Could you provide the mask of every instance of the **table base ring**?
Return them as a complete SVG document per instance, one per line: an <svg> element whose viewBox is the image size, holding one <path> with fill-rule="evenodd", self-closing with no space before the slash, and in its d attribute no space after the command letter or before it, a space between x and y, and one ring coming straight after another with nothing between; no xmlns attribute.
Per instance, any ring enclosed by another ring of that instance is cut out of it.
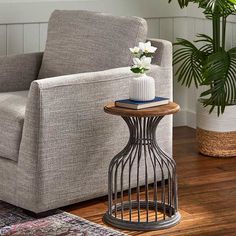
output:
<svg viewBox="0 0 236 236"><path fill-rule="evenodd" d="M166 219L158 219L158 221L131 221L126 219L122 219L114 216L115 208L115 206L112 207L112 215L110 215L108 211L103 218L104 222L114 227L117 227L122 229L131 230L139 230L143 231L158 230L169 228L176 225L180 222L181 216L179 212L175 212L175 214L170 214L170 212L174 212L175 210L174 208L169 206L170 205L165 204L166 214ZM130 202L126 201L128 202L124 202L121 206L121 203L117 204L116 207L117 215L121 211L122 207L124 211L131 209L130 208ZM141 204L140 205L140 209L146 210L146 202L142 201L139 203L136 201L132 201L132 210L137 210L138 208L138 204ZM159 213L163 212L164 206L164 204L160 202L157 203L157 208ZM149 201L149 210L155 210L155 202L151 201Z"/></svg>

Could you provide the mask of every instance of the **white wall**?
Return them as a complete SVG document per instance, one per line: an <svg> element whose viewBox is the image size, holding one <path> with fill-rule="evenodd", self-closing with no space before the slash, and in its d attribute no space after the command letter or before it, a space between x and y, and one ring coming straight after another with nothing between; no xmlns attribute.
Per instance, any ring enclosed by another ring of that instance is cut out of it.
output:
<svg viewBox="0 0 236 236"><path fill-rule="evenodd" d="M118 15L135 15L143 17L147 19L149 27L149 36L153 37L166 39L174 42L177 36L193 40L195 33L202 33L211 34L211 23L204 19L200 10L193 6L186 9L180 10L176 1L169 5L167 0L66 0L62 1L54 0L0 0L0 55L7 55L32 52L43 51L45 45L47 29L47 23L51 12L55 9L83 9L107 12ZM175 101L181 105L182 110L179 114L175 116L175 125L187 125L193 127L195 126L196 101L200 92L193 88L186 89L177 84L175 79L174 84L174 93ZM228 24L227 41L227 47L236 46L236 17L231 17Z"/></svg>

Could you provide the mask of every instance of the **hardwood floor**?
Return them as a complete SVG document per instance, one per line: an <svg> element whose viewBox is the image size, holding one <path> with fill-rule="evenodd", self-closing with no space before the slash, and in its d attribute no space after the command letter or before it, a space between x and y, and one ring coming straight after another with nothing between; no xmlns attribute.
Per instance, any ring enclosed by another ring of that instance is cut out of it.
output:
<svg viewBox="0 0 236 236"><path fill-rule="evenodd" d="M158 231L146 232L137 232L123 231L129 235L139 235L150 236L154 235L183 236L187 235L196 236L217 236L221 235L230 236L236 236L236 158L226 159L217 159L203 156L198 153L195 140L195 130L185 127L174 128L174 157L177 163L179 187L179 203L182 219L180 224L170 229ZM65 208L69 212L78 215L99 224L103 224L102 217L107 208L107 198L102 198L78 204Z"/></svg>

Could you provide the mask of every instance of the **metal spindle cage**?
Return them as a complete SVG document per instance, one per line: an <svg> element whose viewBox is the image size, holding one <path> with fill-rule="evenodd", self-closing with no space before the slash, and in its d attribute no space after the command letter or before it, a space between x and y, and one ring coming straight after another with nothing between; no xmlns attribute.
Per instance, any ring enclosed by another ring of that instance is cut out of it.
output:
<svg viewBox="0 0 236 236"><path fill-rule="evenodd" d="M128 125L130 133L130 138L125 148L113 158L109 166L108 181L108 198L109 204L108 211L104 216L105 222L119 228L134 230L154 230L167 228L177 224L180 220L180 216L178 209L176 165L175 161L166 154L158 145L156 141L156 129L163 116L156 117L122 117Z"/></svg>

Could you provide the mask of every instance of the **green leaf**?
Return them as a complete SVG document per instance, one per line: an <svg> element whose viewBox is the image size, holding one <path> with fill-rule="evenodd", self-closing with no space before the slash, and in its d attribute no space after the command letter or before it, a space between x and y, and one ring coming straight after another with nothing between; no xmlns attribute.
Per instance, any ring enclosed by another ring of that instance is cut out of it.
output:
<svg viewBox="0 0 236 236"><path fill-rule="evenodd" d="M176 46L180 46L180 48L175 51L174 54L174 65L179 64L179 67L177 71L176 70L176 75L178 79L178 82L182 82L180 83L185 86L189 88L194 81L195 86L197 87L201 84L203 79L202 72L202 64L205 59L206 61L206 58L205 53L201 51L193 44L187 40L179 38L178 40L177 38L177 43L173 44Z"/></svg>
<svg viewBox="0 0 236 236"><path fill-rule="evenodd" d="M236 0L227 0L230 2L236 5Z"/></svg>
<svg viewBox="0 0 236 236"><path fill-rule="evenodd" d="M134 73L141 73L141 69L139 68L131 68L130 70Z"/></svg>
<svg viewBox="0 0 236 236"><path fill-rule="evenodd" d="M227 52L223 51L212 54L208 59L206 64L203 69L204 73L203 72L205 79L201 85L207 85L211 87L206 91L201 94L201 97L210 96L203 101L206 106L217 107L218 116L223 113L227 105L234 104L236 101L236 48L233 48Z"/></svg>
<svg viewBox="0 0 236 236"><path fill-rule="evenodd" d="M233 4L232 1L232 0L207 0L209 1L204 1L205 3L201 6L205 9L204 13L208 18L221 17L223 16L226 17L230 15L235 12L234 2ZM201 2L203 2L202 0ZM234 1L236 0L233 0Z"/></svg>
<svg viewBox="0 0 236 236"><path fill-rule="evenodd" d="M139 74L143 74L149 70L149 69L142 68L136 67L138 68L131 68L130 70L134 73Z"/></svg>
<svg viewBox="0 0 236 236"><path fill-rule="evenodd" d="M204 43L204 44L199 50L207 56L213 53L214 44L213 40L210 36L203 34L198 34L197 37L198 39L193 42L198 43Z"/></svg>

